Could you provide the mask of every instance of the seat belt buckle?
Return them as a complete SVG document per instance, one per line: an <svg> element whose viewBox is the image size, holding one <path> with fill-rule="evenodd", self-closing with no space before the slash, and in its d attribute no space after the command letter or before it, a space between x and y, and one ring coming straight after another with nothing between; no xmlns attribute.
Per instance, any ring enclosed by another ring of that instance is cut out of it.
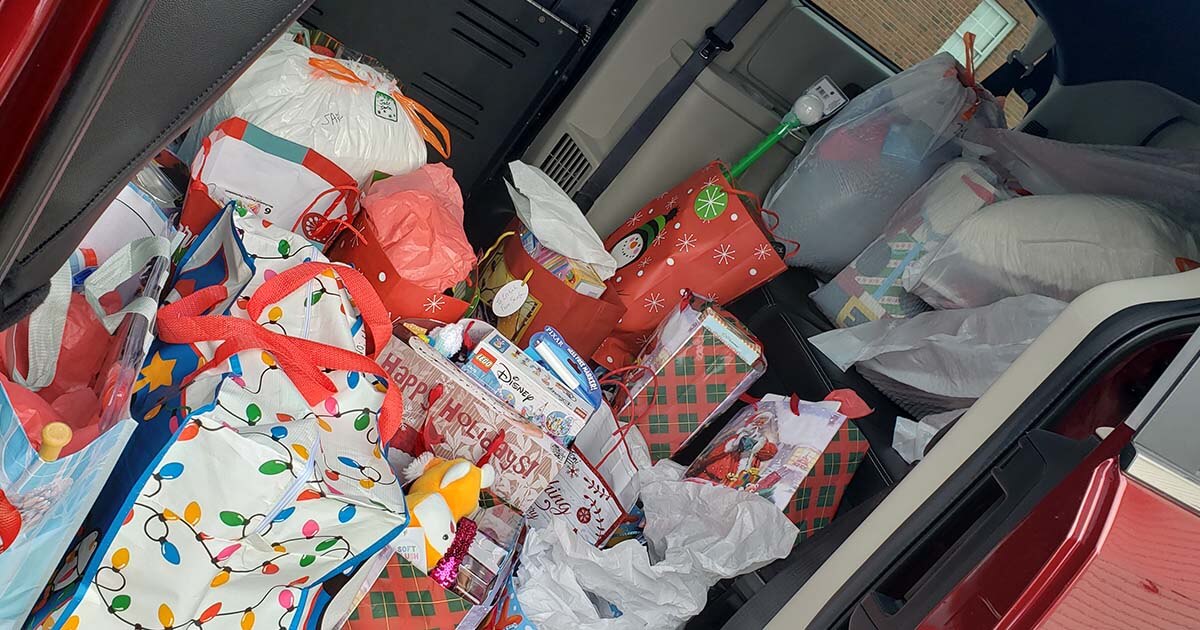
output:
<svg viewBox="0 0 1200 630"><path fill-rule="evenodd" d="M709 27L704 30L705 38L701 45L699 51L699 55L707 61L711 61L715 56L721 52L727 52L733 49L734 45L731 41L727 41L716 35L713 27Z"/></svg>

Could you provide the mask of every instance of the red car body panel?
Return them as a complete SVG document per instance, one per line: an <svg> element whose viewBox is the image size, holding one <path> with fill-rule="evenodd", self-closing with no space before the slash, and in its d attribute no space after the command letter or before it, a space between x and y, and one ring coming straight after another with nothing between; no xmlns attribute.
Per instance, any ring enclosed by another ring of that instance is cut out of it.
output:
<svg viewBox="0 0 1200 630"><path fill-rule="evenodd" d="M4 194L82 57L109 4L107 0L64 2L60 0L3 0L0 4L0 132L5 148L0 154L0 198Z"/></svg>
<svg viewBox="0 0 1200 630"><path fill-rule="evenodd" d="M1101 628L1110 627L1169 628L1195 626L1200 616L1200 517L1123 474L1112 448L1129 440L1126 434L1119 440L1107 440L1096 452L1108 455L1098 461L1093 457L1042 501L1020 525L922 621L922 628Z"/></svg>

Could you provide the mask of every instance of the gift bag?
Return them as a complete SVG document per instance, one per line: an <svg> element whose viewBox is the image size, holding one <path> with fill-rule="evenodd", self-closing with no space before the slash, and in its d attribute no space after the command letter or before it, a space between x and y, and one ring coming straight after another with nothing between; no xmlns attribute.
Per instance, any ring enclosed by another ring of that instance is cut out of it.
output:
<svg viewBox="0 0 1200 630"><path fill-rule="evenodd" d="M191 168L192 179L180 216L181 228L193 236L200 234L226 203L233 201L262 218L320 243L328 243L353 215L358 201L358 183L333 162L312 149L273 135L241 118L231 118L219 124L202 142Z"/></svg>
<svg viewBox="0 0 1200 630"><path fill-rule="evenodd" d="M339 576L374 559L408 524L403 494L384 457L384 446L400 422L400 399L372 358L391 331L385 310L361 275L347 267L329 264L306 239L235 209L231 203L184 255L175 284L159 314L158 337L142 370L134 402L134 417L143 419L84 528L82 538L65 559L44 604L30 621L56 628L96 628L118 623L170 628L191 624L212 627L253 627L258 618L285 627L336 627L349 613L349 603L338 597Z"/></svg>
<svg viewBox="0 0 1200 630"><path fill-rule="evenodd" d="M367 589L345 626L349 630L389 630L393 628L436 629L465 629L484 628L507 585L516 561L516 552L524 525L519 514L504 505L478 509L470 518L478 524L478 530L460 567L453 586L449 588L441 585L401 552L391 556L375 578L364 582Z"/></svg>
<svg viewBox="0 0 1200 630"><path fill-rule="evenodd" d="M838 430L783 512L800 531L795 542L799 543L830 523L837 511L845 491L868 450L869 444L852 420L848 420Z"/></svg>
<svg viewBox="0 0 1200 630"><path fill-rule="evenodd" d="M435 582L402 556L393 554L366 594L357 605L344 626L345 630L388 630L406 628L417 630L451 630L457 627L473 606L459 595Z"/></svg>
<svg viewBox="0 0 1200 630"><path fill-rule="evenodd" d="M612 370L630 363L675 302L688 290L724 305L782 273L786 268L760 219L758 209L744 192L733 189L719 163L713 162L647 204L606 239L605 244L621 266L608 282L613 298L627 309L614 331L591 356L601 366Z"/></svg>
<svg viewBox="0 0 1200 630"><path fill-rule="evenodd" d="M759 341L731 315L704 299L688 293L673 309L646 343L634 366L626 367L624 385L628 393L618 398L617 412L620 423L635 423L641 428L649 445L651 460L658 461L675 453L699 430L734 403L766 370L766 361Z"/></svg>
<svg viewBox="0 0 1200 630"><path fill-rule="evenodd" d="M0 377L0 489L9 512L0 519L12 523L12 530L2 532L4 552L0 553L0 627L18 627L35 605L117 461L137 424L129 416L129 394L145 353L156 302L167 276L169 243L165 237L149 237L118 249L84 282L85 293L73 293L68 265L52 279L48 297L30 317L3 333L4 377ZM50 462L39 457L43 427L57 421L71 428L70 440ZM111 313L84 295L97 296L116 310Z"/></svg>
<svg viewBox="0 0 1200 630"><path fill-rule="evenodd" d="M625 312L625 307L618 296L609 291L597 299L578 292L531 257L516 234L521 228L519 222L514 222L493 251L481 260L479 289L482 302L490 305L500 288L516 280L523 280L528 289L528 294L520 308L510 315L497 318L496 327L506 337L522 346L528 345L530 335L542 330L548 325L554 327L571 347L584 356L590 355L618 324Z"/></svg>
<svg viewBox="0 0 1200 630"><path fill-rule="evenodd" d="M636 426L618 424L610 407L606 403L594 413L572 445L566 461L559 474L524 513L531 527L546 527L553 518L566 518L575 533L591 545L602 546L622 523L632 520L630 512L635 506L640 488L637 471L651 466L644 439Z"/></svg>
<svg viewBox="0 0 1200 630"><path fill-rule="evenodd" d="M329 251L330 258L353 266L362 272L375 288L388 310L392 319L425 318L448 322L453 322L463 317L469 307L469 303L438 291L423 287L405 278L393 264L386 247L388 241L382 239L368 209L363 210L355 217L352 230L347 230L334 242ZM469 245L466 251L470 253Z"/></svg>

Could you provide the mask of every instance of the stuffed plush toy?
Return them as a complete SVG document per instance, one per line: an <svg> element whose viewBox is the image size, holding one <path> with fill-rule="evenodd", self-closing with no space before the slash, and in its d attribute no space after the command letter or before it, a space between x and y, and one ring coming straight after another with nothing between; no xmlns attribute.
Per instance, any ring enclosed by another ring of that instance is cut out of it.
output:
<svg viewBox="0 0 1200 630"><path fill-rule="evenodd" d="M412 462L404 471L406 479L413 480L407 494L407 503L411 518L409 526L422 528L425 536L427 566L432 569L450 550L451 546L457 542L463 553L473 537L474 530L459 532L460 521L478 508L481 489L491 485L496 475L490 463L477 467L465 459L443 460L430 453L425 453Z"/></svg>

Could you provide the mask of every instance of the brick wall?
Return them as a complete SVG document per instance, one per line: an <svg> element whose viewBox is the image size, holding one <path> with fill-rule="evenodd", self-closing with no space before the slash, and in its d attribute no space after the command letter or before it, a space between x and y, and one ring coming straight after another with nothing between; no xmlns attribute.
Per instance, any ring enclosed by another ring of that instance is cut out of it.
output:
<svg viewBox="0 0 1200 630"><path fill-rule="evenodd" d="M902 68L906 68L934 54L978 4L980 0L814 0L816 4L849 29ZM977 73L981 78L1004 63L1010 51L1023 45L1028 38L1036 18L1024 0L996 0L1017 22L1016 26L983 62L978 64ZM1008 99L1006 110L1011 124L1023 116L1025 105L1016 97Z"/></svg>

